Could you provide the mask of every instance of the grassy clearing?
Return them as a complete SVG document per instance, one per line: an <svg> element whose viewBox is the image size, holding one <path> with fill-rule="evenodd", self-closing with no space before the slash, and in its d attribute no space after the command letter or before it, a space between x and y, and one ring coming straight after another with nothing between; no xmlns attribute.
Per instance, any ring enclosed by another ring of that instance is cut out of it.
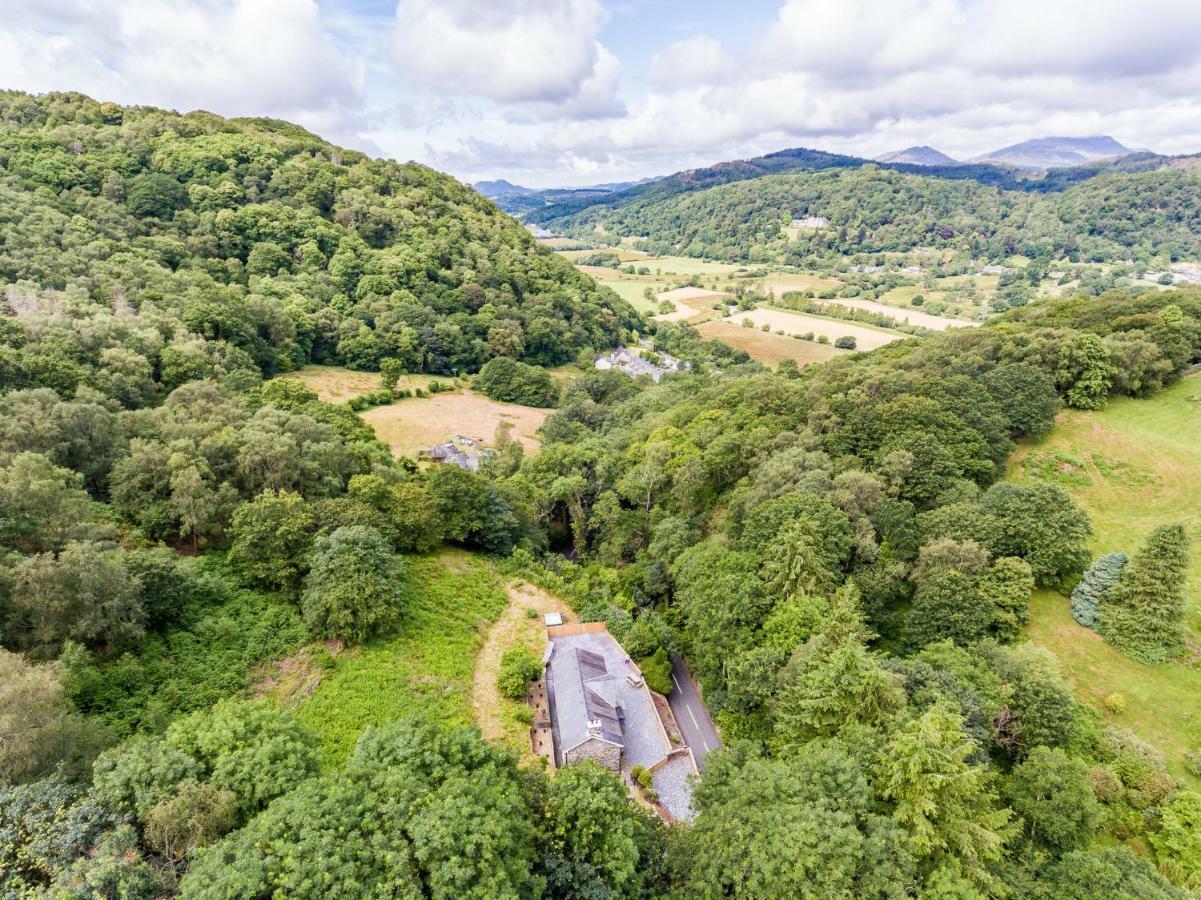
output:
<svg viewBox="0 0 1201 900"><path fill-rule="evenodd" d="M1088 513L1095 529L1090 548L1095 555L1118 550L1133 554L1156 524L1184 521L1194 542L1187 588L1191 628L1197 633L1201 607L1201 457L1201 376L1192 376L1148 400L1119 399L1100 412L1064 411L1047 440L1021 448L1012 462L1009 477L1018 481L1040 478L1061 485ZM1117 692L1127 696L1127 712L1119 716L1103 715L1149 740L1165 752L1174 773L1197 786L1201 781L1186 775L1181 764L1184 751L1201 746L1201 720L1194 717L1201 692L1201 669L1173 664L1150 668L1121 656L1092 632L1071 620L1067 598L1051 592L1039 592L1032 598L1030 636L1056 654L1083 699L1098 706L1104 696Z"/></svg>
<svg viewBox="0 0 1201 900"><path fill-rule="evenodd" d="M559 611L567 622L575 620L571 610L564 602L538 587L522 582L508 587L509 602L504 612L488 632L485 642L476 659L471 692L471 708L485 738L513 749L529 763L535 760L531 747L528 724L518 718L520 710L528 708L525 703L502 698L497 688L497 677L503 652L518 646L524 646L537 656L541 656L546 646L546 634L542 617L546 612Z"/></svg>
<svg viewBox="0 0 1201 900"><path fill-rule="evenodd" d="M472 723L470 696L475 655L484 642L483 630L500 616L508 601L501 579L483 559L449 549L435 556L406 559L410 600L409 613L400 633L339 654L312 694L298 709L298 718L322 735L324 764L337 767L350 755L361 732L369 726L387 723L412 713L427 713L453 725Z"/></svg>
<svg viewBox="0 0 1201 900"><path fill-rule="evenodd" d="M1117 399L1100 412L1062 412L1051 435L1041 443L1022 447L1011 462L1009 478L1016 480L1040 478L1062 485L1088 513L1095 529L1090 548L1096 555L1117 550L1132 554L1157 524L1185 522L1193 543L1187 588L1190 607L1190 626L1201 633L1201 451L1201 376L1193 375L1147 400Z"/></svg>
<svg viewBox="0 0 1201 900"><path fill-rule="evenodd" d="M703 337L720 341L732 347L746 352L757 361L773 368L786 358L795 359L799 366L825 361L842 352L829 345L824 345L762 331L756 328L748 328L723 320L702 322L697 329Z"/></svg>
<svg viewBox="0 0 1201 900"><path fill-rule="evenodd" d="M1071 618L1068 599L1053 591L1037 591L1031 599L1031 622L1026 631L1036 643L1053 651L1081 699L1095 707L1106 721L1116 726L1128 728L1162 751L1173 774L1195 788L1201 787L1201 780L1189 774L1183 764L1183 754L1201 744L1201 722L1194 717L1201 692L1201 671L1183 666L1148 667L1122 656L1094 632L1079 625ZM1116 716L1103 707L1104 698L1115 693L1123 694L1127 709Z"/></svg>
<svg viewBox="0 0 1201 900"><path fill-rule="evenodd" d="M358 371L336 366L308 365L297 371L281 376L299 381L314 391L323 402L340 403L380 388L379 373ZM431 383L450 384L455 380L449 377L434 375L410 374L401 377L397 384L398 389L426 389Z"/></svg>
<svg viewBox="0 0 1201 900"><path fill-rule="evenodd" d="M418 453L446 440L452 435L461 434L491 443L502 420L512 425L511 436L522 443L528 453L538 448L537 431L551 410L497 402L468 389L420 398L412 398L364 411L359 415L372 427L379 438L390 446L394 454L415 457Z"/></svg>

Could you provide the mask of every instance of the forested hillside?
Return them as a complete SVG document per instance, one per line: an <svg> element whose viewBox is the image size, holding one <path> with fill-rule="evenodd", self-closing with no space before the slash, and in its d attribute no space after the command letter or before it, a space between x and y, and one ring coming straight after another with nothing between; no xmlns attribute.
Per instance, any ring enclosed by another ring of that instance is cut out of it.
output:
<svg viewBox="0 0 1201 900"><path fill-rule="evenodd" d="M637 318L626 304L549 253L538 252L526 231L458 181L418 165L376 160L335 147L292 124L270 120L228 120L206 113L181 114L95 102L80 95L0 95L0 277L7 283L5 304L23 325L24 337L0 355L0 379L9 385L48 384L65 391L86 382L129 407L142 405L190 379L243 372L267 376L316 360L374 369L383 357L398 358L409 371L444 373L475 370L491 357L506 354L549 366L573 359L581 347L612 347Z"/></svg>
<svg viewBox="0 0 1201 900"><path fill-rule="evenodd" d="M630 308L534 246L517 225L443 175L345 153L287 124L120 108L74 96L5 94L0 401L0 895L18 897L188 898L467 897L1180 897L1201 886L1200 796L1170 775L1159 751L1077 700L1050 656L1021 639L1034 586L1073 587L1088 567L1088 518L1057 485L1001 482L1014 442L1046 433L1062 403L1082 410L1153 393L1201 359L1201 292L1179 291L1044 301L972 330L953 330L808 367L768 370L735 353L708 353L688 325L654 324L653 346L694 363L658 383L588 368L562 385L530 366L621 341L636 321ZM635 660L680 651L700 678L729 749L715 754L694 795L697 819L668 828L633 801L617 778L588 763L547 775L465 727L461 696L481 629L506 603L498 572L519 573L564 596L583 620L604 620ZM268 377L312 358L386 369L384 375L488 367L482 383L497 395L557 405L534 455L509 442L479 472L395 458L347 404L326 404L298 381ZM1179 598L1159 597L1155 546L1134 552L1113 645L1169 658L1182 649ZM1165 522L1170 566L1176 572L1187 537Z"/></svg>
<svg viewBox="0 0 1201 900"><path fill-rule="evenodd" d="M676 380L625 399L576 388L543 428L549 442L519 472L550 521L563 516L588 565L556 565L550 578L590 615L603 618L637 658L666 645L686 655L733 749L710 766L697 795L700 817L670 848L680 884L693 896L814 896L812 882L839 896L899 896L922 884L960 896L1089 897L1175 896L1150 867L1116 843L1154 850L1154 862L1180 885L1201 886L1194 813L1201 800L1169 776L1160 752L1077 701L1051 655L1022 640L1032 588L1075 585L1088 565L1088 516L1055 484L1018 485L999 481L1015 441L1045 434L1060 405L1096 409L1111 395L1151 394L1201 356L1201 295L1194 291L1133 296L1115 291L1102 297L1042 303L976 330L954 331L776 375L747 369L721 378ZM1180 609L1143 615L1132 627L1165 654L1179 653ZM573 480L569 495L538 492ZM1163 584L1165 610L1175 583Z"/></svg>
<svg viewBox="0 0 1201 900"><path fill-rule="evenodd" d="M997 188L968 179L949 179L930 174L905 174L874 166L762 176L662 198L649 193L621 203L591 207L559 218L541 217L546 225L585 237L599 224L616 237L641 237L640 245L653 253L670 253L726 259L800 264L857 252L910 251L920 247L969 251L979 258L998 262L1016 253L1036 258L1100 261L1198 258L1201 254L1201 175L1194 171L1166 167L1143 172L1104 172L1058 192L1041 193ZM792 220L809 216L827 218L829 226L790 237L784 230Z"/></svg>

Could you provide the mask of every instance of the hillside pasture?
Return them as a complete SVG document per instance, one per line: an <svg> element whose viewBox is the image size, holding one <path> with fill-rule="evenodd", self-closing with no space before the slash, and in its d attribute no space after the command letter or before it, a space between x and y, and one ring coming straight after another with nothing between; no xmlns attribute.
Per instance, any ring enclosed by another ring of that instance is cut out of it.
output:
<svg viewBox="0 0 1201 900"><path fill-rule="evenodd" d="M1187 588L1192 630L1201 633L1201 451L1201 375L1192 375L1150 399L1115 399L1099 412L1063 411L1051 435L1040 443L1022 446L1011 462L1010 478L1020 481L1038 478L1059 484L1087 511L1094 528L1090 549L1096 556L1117 550L1132 554L1156 525L1183 521L1193 542Z"/></svg>
<svg viewBox="0 0 1201 900"><path fill-rule="evenodd" d="M456 434L482 439L487 443L492 443L501 422L507 422L512 426L511 437L521 442L527 453L536 450L540 444L537 431L551 410L498 402L470 390L462 390L404 400L366 410L359 415L374 429L378 438L390 446L394 454L413 457Z"/></svg>
<svg viewBox="0 0 1201 900"><path fill-rule="evenodd" d="M720 341L734 348L748 353L752 359L773 368L783 359L792 358L801 366L817 362L823 362L846 351L837 350L831 345L825 345L733 324L728 319L703 322L697 326L698 332L707 339Z"/></svg>
<svg viewBox="0 0 1201 900"><path fill-rule="evenodd" d="M811 332L815 335L826 335L832 344L837 338L850 335L857 340L856 350L872 350L908 336L898 332L874 328L866 325L765 307L745 312L738 312L722 321L741 328L743 320L750 320L754 328L745 330L759 330L766 324L772 332L782 329L788 336L805 334Z"/></svg>
<svg viewBox="0 0 1201 900"><path fill-rule="evenodd" d="M1116 550L1133 555L1155 525L1174 522L1185 522L1192 544L1186 591L1194 640L1201 624L1201 452L1201 377L1194 374L1150 399L1116 399L1098 412L1064 411L1051 434L1041 442L1022 446L1012 461L1008 477L1019 482L1039 479L1060 485L1088 512L1094 529L1089 548L1095 556ZM1151 668L1126 658L1071 618L1068 598L1049 591L1037 592L1031 602L1030 638L1054 652L1083 699L1101 708L1101 699L1113 692L1127 697L1127 711L1117 717L1103 711L1104 716L1128 727L1164 751L1174 774L1201 786L1201 780L1189 777L1183 767L1183 753L1201 748L1201 721L1196 716L1201 689L1201 671L1188 661Z"/></svg>

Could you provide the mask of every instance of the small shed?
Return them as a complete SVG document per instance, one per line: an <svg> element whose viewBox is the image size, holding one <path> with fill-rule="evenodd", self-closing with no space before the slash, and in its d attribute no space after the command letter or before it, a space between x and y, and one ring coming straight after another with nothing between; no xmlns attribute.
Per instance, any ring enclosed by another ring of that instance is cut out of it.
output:
<svg viewBox="0 0 1201 900"><path fill-rule="evenodd" d="M557 612L549 612L544 615L544 624L548 627L562 625L563 623L563 618L561 613Z"/></svg>

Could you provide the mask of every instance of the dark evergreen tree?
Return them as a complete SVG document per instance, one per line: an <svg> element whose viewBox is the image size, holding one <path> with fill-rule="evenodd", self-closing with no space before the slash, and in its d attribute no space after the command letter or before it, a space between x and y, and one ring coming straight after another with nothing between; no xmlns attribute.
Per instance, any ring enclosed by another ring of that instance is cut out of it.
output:
<svg viewBox="0 0 1201 900"><path fill-rule="evenodd" d="M1102 635L1122 653L1147 664L1159 664L1179 656L1186 648L1183 621L1185 609L1184 589L1188 559L1188 538L1183 524L1171 524L1156 527L1136 556L1123 570L1101 611L1100 623Z"/></svg>

